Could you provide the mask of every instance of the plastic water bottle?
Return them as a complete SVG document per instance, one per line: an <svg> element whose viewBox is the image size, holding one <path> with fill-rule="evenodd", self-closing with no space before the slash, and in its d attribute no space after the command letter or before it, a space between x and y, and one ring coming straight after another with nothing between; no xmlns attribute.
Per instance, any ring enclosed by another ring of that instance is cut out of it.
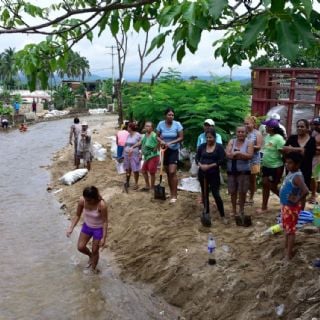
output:
<svg viewBox="0 0 320 320"><path fill-rule="evenodd" d="M209 257L208 258L208 262L210 265L214 265L216 262L215 257L215 253L216 245L215 240L212 234L210 233L208 237L208 253Z"/></svg>
<svg viewBox="0 0 320 320"><path fill-rule="evenodd" d="M318 202L317 201L314 205L312 212L313 212L313 216L317 218L320 218L320 206Z"/></svg>
<svg viewBox="0 0 320 320"><path fill-rule="evenodd" d="M274 235L272 234L280 233L283 229L283 228L282 224L276 224L272 226L267 229L264 232L263 231L261 235L263 236Z"/></svg>

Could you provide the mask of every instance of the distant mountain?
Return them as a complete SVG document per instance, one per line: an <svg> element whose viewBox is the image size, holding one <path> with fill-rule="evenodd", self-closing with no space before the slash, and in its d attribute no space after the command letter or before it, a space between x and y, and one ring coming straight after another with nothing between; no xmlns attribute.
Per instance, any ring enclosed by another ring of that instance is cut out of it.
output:
<svg viewBox="0 0 320 320"><path fill-rule="evenodd" d="M85 77L84 81L87 82L94 82L100 80L100 81L105 80L111 78L108 76L103 76L95 74L91 74L91 75ZM199 75L200 76L196 76L198 78L196 79L207 81L213 80L211 79L215 78L220 79L224 79L229 82L229 75L221 76ZM77 81L82 81L82 79L76 78L77 79L73 78L64 77L63 79L56 75L52 78L52 85L56 85L60 84L62 80ZM235 81L239 81L243 83L248 83L252 80L247 76L243 76L239 75L240 76L233 76L233 80ZM138 81L138 78L133 76L129 76L124 79L129 82L133 82ZM19 78L22 83L27 83L27 79L23 74L19 74ZM194 76L188 75L182 75L183 80L189 80L191 77L196 77ZM146 78L143 82L150 82L150 78ZM51 83L51 79L49 79L49 84Z"/></svg>

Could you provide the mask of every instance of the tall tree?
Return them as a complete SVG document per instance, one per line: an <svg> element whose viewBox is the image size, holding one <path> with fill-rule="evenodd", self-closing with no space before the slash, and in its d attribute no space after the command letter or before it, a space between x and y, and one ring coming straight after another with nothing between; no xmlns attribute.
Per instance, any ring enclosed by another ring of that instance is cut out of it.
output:
<svg viewBox="0 0 320 320"><path fill-rule="evenodd" d="M320 68L320 47L315 47L309 50L304 49L300 48L296 57L294 60L290 60L281 55L280 51L275 47L271 47L266 53L251 61L251 67L274 67L278 68L283 67L290 67L295 68L299 67L308 68Z"/></svg>
<svg viewBox="0 0 320 320"><path fill-rule="evenodd" d="M66 75L67 77L72 78L78 78L84 80L85 76L90 75L90 66L89 62L86 57L81 56L78 52L75 52L71 50L68 55L66 63L65 68L58 70L58 75L62 78Z"/></svg>
<svg viewBox="0 0 320 320"><path fill-rule="evenodd" d="M160 49L153 58L152 58L147 62L145 62L146 57L147 55L147 51L149 44L149 30L145 33L145 37L143 45L138 44L138 51L140 63L140 69L138 82L140 82L141 83L145 74L155 62L161 58L161 55L164 49L163 45ZM162 66L157 72L156 75L152 74L152 85L154 82L159 76L163 68Z"/></svg>
<svg viewBox="0 0 320 320"><path fill-rule="evenodd" d="M197 50L203 31L225 30L225 34L222 40L215 42L215 56L221 56L223 60L228 66L239 65L244 60L255 57L260 49L267 48L271 45L276 45L282 55L291 60L295 59L298 53L299 47L308 48L319 45L317 33L320 29L320 13L315 1L309 0L201 0L120 0L116 1L80 0L62 0L47 7L36 6L36 0L30 1L21 0L17 1L0 0L0 34L7 33L43 34L49 36L48 42L56 41L65 52L78 41L85 37L92 41L94 34L95 29L99 37L108 26L113 35L118 33L120 21L123 21L124 29L127 33L132 26L135 31L148 31L155 22L159 27L159 33L151 43L150 50L161 47L168 36L173 39L173 52L180 63L188 49L193 54ZM44 82L44 76L37 72Z"/></svg>
<svg viewBox="0 0 320 320"><path fill-rule="evenodd" d="M117 100L118 112L119 117L118 118L118 123L120 128L123 123L123 107L122 90L122 86L124 79L124 73L126 61L128 50L128 37L125 31L123 23L121 21L119 28L118 33L114 35L116 43L117 58L118 64L118 78L114 85L115 91L115 95Z"/></svg>
<svg viewBox="0 0 320 320"><path fill-rule="evenodd" d="M13 89L15 86L18 75L18 68L16 62L15 53L15 49L10 47L0 54L0 78L4 87L9 90Z"/></svg>

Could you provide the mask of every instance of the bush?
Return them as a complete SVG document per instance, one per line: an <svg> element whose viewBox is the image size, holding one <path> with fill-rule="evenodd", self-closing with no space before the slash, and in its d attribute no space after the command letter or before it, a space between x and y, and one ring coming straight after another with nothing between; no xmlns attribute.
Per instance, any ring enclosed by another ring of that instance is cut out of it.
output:
<svg viewBox="0 0 320 320"><path fill-rule="evenodd" d="M203 123L205 119L211 118L215 121L217 132L221 134L223 141L227 142L238 124L242 123L246 115L250 113L249 100L249 96L243 92L240 82L226 82L222 80L203 81L199 80L185 81L176 76L171 78L167 76L161 79L153 86L147 85L140 85L140 89L135 91L135 95L131 96L131 105L129 109L135 119L140 122L151 121L156 125L159 121L164 119L164 112L167 107L172 107L175 111L175 119L181 122L184 128L184 145L195 150L197 137L203 130Z"/></svg>

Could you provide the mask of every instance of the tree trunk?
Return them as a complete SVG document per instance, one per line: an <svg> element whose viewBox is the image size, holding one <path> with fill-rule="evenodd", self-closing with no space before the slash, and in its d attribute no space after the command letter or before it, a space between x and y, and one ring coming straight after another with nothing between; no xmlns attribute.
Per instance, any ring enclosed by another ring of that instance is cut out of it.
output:
<svg viewBox="0 0 320 320"><path fill-rule="evenodd" d="M115 93L117 101L118 109L118 121L119 129L123 123L123 110L122 95L121 80L118 79L115 84Z"/></svg>

